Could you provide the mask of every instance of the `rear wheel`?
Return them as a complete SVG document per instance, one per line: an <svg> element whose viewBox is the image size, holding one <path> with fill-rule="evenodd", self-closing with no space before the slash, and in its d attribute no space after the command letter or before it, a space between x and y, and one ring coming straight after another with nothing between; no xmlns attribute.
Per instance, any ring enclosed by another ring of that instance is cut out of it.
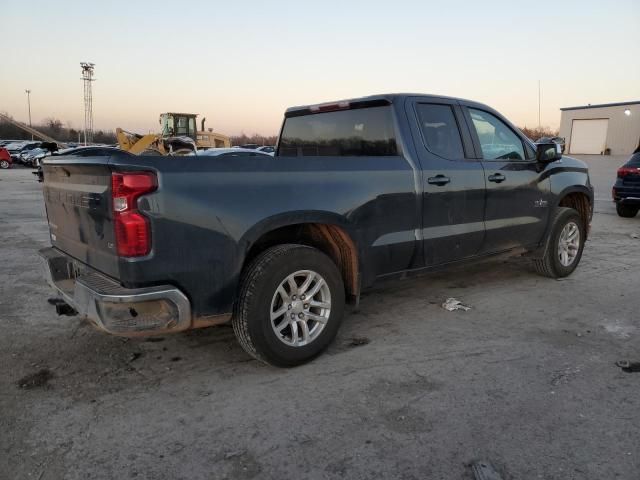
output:
<svg viewBox="0 0 640 480"><path fill-rule="evenodd" d="M258 256L250 265L243 276L240 293L235 308L232 322L235 334L243 348L256 359L277 366L286 367L299 365L310 360L322 352L334 338L342 319L345 299L343 282L339 270L331 259L317 249L301 245L287 244L270 248Z"/></svg>
<svg viewBox="0 0 640 480"><path fill-rule="evenodd" d="M534 265L537 271L542 275L554 278L566 277L572 273L580 262L586 237L585 227L580 216L576 210L559 206L552 221L550 232L542 258L534 260Z"/></svg>
<svg viewBox="0 0 640 480"><path fill-rule="evenodd" d="M618 203L617 202L616 207L617 214L621 217L627 218L631 218L635 217L640 209L640 206L630 205L626 205Z"/></svg>
<svg viewBox="0 0 640 480"><path fill-rule="evenodd" d="M1 160L0 163L0 168L5 169L11 168L10 167L10 165L8 161L6 160Z"/></svg>

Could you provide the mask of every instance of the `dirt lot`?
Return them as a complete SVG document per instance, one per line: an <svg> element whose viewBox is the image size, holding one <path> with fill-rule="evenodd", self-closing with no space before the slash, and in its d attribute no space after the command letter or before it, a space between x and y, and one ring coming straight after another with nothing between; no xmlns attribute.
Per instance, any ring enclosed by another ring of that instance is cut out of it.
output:
<svg viewBox="0 0 640 480"><path fill-rule="evenodd" d="M352 478L471 479L470 461L488 459L505 479L638 479L640 468L640 373L625 373L614 364L619 359L640 360L640 238L640 219L618 219L610 202L610 186L621 158L591 157L597 200L593 228L581 265L571 278L559 281L538 277L520 258L387 284L364 296L360 311L347 317L336 341L327 353L309 365L289 370L273 369L251 360L238 346L228 326L165 337L162 341L126 340L99 333L76 318L58 317L46 300L53 295L44 282L35 251L49 242L39 187L27 169L0 171L1 296L0 373L0 479L83 479ZM472 306L469 312L447 312L439 305L451 295Z"/></svg>

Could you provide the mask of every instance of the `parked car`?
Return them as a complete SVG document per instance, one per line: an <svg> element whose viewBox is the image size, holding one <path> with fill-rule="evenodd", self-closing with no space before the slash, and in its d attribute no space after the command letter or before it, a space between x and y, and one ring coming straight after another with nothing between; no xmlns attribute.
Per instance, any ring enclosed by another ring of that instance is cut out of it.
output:
<svg viewBox="0 0 640 480"><path fill-rule="evenodd" d="M25 142L18 142L9 144L4 147L9 151L9 152L13 160L22 163L22 155L33 149L40 147L43 142L37 141L27 141Z"/></svg>
<svg viewBox="0 0 640 480"><path fill-rule="evenodd" d="M12 158L6 148L0 147L0 168L3 169L7 169L11 168L12 164Z"/></svg>
<svg viewBox="0 0 640 480"><path fill-rule="evenodd" d="M20 153L20 161L25 165L31 167L37 167L42 159L47 156L51 155L52 152L50 150L43 148L36 148Z"/></svg>
<svg viewBox="0 0 640 480"><path fill-rule="evenodd" d="M612 190L613 199L616 205L616 209L619 216L627 218L631 218L635 217L640 209L640 153L634 153L626 163L617 170L617 178Z"/></svg>
<svg viewBox="0 0 640 480"><path fill-rule="evenodd" d="M560 155L555 144L533 144L508 120L485 104L445 97L394 94L374 96L326 104L287 109L275 157L264 155L239 155L231 162L215 156L204 163L199 157L132 156L114 152L110 157L77 158L57 155L43 160L44 194L52 247L39 251L48 265L49 281L61 297L55 308L62 314L80 313L104 331L123 336L164 334L231 321L240 344L251 356L273 365L293 367L320 354L336 336L346 303L358 304L361 293L380 280L443 268L497 254L528 255L540 274L554 278L571 275L581 259L592 216L593 192L585 162Z"/></svg>
<svg viewBox="0 0 640 480"><path fill-rule="evenodd" d="M258 147L257 150L262 152L271 154L275 152L275 147L273 146L260 146L262 147Z"/></svg>
<svg viewBox="0 0 640 480"><path fill-rule="evenodd" d="M17 143L22 142L19 140L0 140L0 147L4 147L12 143Z"/></svg>
<svg viewBox="0 0 640 480"><path fill-rule="evenodd" d="M131 156L135 156L116 147L106 146L84 146L82 147L74 147L53 151L51 156L60 156L80 158L87 157L108 157L115 155L125 154ZM43 174L40 162L37 166L37 171L33 172L37 177L39 182L43 182Z"/></svg>
<svg viewBox="0 0 640 480"><path fill-rule="evenodd" d="M246 156L269 155L265 152L262 152L257 150L240 148L209 148L209 149L198 151L197 154L193 153L189 155L206 156L230 157L233 156Z"/></svg>
<svg viewBox="0 0 640 480"><path fill-rule="evenodd" d="M565 149L565 139L561 137L556 136L554 137L543 137L539 139L536 143L555 143L561 146L561 153L564 153Z"/></svg>
<svg viewBox="0 0 640 480"><path fill-rule="evenodd" d="M115 151L120 152L125 152L117 147L105 146L82 146L80 147L72 147L59 150L53 153L53 156L80 157L110 157Z"/></svg>
<svg viewBox="0 0 640 480"><path fill-rule="evenodd" d="M240 148L247 149L255 150L260 146L257 144L243 144L245 145L241 145Z"/></svg>

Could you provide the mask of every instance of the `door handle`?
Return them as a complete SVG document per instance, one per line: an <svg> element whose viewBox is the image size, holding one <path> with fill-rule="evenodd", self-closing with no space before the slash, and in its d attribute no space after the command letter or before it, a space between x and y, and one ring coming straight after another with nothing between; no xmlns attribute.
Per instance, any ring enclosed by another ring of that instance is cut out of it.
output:
<svg viewBox="0 0 640 480"><path fill-rule="evenodd" d="M427 181L430 184L434 185L443 186L449 183L450 182L450 178L440 174L433 177L429 177Z"/></svg>
<svg viewBox="0 0 640 480"><path fill-rule="evenodd" d="M490 175L488 178L488 180L492 182L499 183L500 183L507 179L506 178L505 175L498 173L497 173Z"/></svg>

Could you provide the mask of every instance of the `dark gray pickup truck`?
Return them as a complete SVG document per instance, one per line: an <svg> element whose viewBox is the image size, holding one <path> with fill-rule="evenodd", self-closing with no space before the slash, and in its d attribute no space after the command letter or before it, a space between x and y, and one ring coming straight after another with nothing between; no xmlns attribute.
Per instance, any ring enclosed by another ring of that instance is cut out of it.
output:
<svg viewBox="0 0 640 480"><path fill-rule="evenodd" d="M102 330L124 336L164 334L231 321L240 344L255 358L279 366L299 365L320 353L336 335L346 303L357 303L361 292L379 279L435 269L500 253L528 254L540 273L554 278L569 275L579 263L592 216L593 191L585 163L559 154L555 144L534 144L499 113L483 104L454 98L398 93L287 109L275 156L183 156L135 156L115 151L102 156L52 157L43 162L43 190L53 247L42 250L51 284L61 296L56 307L60 313L81 313Z"/></svg>

